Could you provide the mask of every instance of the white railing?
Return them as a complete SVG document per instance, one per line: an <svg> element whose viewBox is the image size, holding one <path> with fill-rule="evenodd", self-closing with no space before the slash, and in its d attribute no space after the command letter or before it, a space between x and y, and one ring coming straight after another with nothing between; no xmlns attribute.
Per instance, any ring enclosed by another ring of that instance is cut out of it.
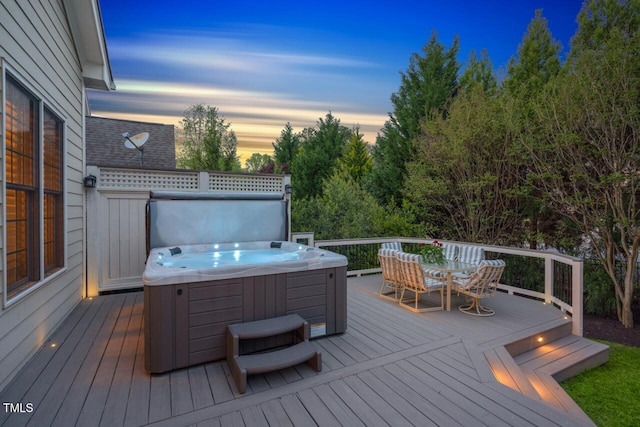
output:
<svg viewBox="0 0 640 427"><path fill-rule="evenodd" d="M571 315L573 324L571 333L582 336L583 330L583 259L556 253L490 245L473 245L468 243L448 241L442 243L454 244L460 246L481 246L489 253L495 256L508 255L528 258L541 259L544 263L539 274L544 277L544 292L523 288L516 283L502 283L499 288L512 295L525 296L543 301L548 304L552 304L564 312ZM363 264L349 267L348 276L354 276L381 273L375 255L380 245L385 242L398 242L409 244L431 243L432 240L400 237L396 238L374 238L339 240L314 241L312 233L292 233L292 241L305 240L311 242L310 245L320 248L332 248L336 251L343 252L349 257L348 251L357 253L359 258L368 258ZM556 277L555 271L564 266L570 278L570 289L566 292L562 292L563 288L569 288L569 280L564 280L566 286L563 286L563 277ZM368 247L368 251L363 249L359 253L356 247ZM508 280L507 270L503 276L503 282Z"/></svg>

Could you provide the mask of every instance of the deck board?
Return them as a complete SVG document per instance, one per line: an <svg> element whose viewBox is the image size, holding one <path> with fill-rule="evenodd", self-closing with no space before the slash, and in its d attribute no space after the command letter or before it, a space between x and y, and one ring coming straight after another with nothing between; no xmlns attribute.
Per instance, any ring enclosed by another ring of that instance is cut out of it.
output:
<svg viewBox="0 0 640 427"><path fill-rule="evenodd" d="M433 387L435 383L422 381L417 377L414 369L405 369L398 363L391 365L385 366L384 369L378 369L374 370L374 374L382 378L408 401L412 403L422 411L428 419L438 425L444 425L448 426L459 425L471 425L477 422L474 418L463 409L462 410L454 403L441 394L439 389Z"/></svg>
<svg viewBox="0 0 640 427"><path fill-rule="evenodd" d="M91 342L84 338L95 334L100 330L103 318L110 312L113 301L103 301L105 303L85 304L86 310L78 309L78 314L82 313L82 317L73 317L71 322L77 322L77 327L73 330L83 334L72 343L72 339L66 339L65 343L74 352L69 355L59 373L60 378L74 378L79 370L83 360L89 350ZM54 381L49 385L36 381L33 386L37 387L42 386L43 391L46 387L47 394L42 400L43 404L36 408L30 422L36 425L51 425L56 414L71 386L70 381ZM47 369L53 370L53 366L48 365ZM30 399L26 395L23 399Z"/></svg>
<svg viewBox="0 0 640 427"><path fill-rule="evenodd" d="M377 296L380 276L368 276L348 279L348 302L347 331L342 335L313 339L312 343L322 352L323 370L320 374L305 364L275 372L249 376L246 394L239 394L225 362L214 362L162 374L150 375L144 370L143 303L142 293L112 295L82 301L47 341L60 343L55 349L44 345L0 395L4 401L33 401L35 410L32 414L0 414L0 425L56 425L155 426L334 425L364 426L389 425L568 426L579 425L581 418L572 416L539 400L532 399L496 382L486 357L500 358L504 351L503 345L563 321L560 311L529 300L500 293L486 303L498 312L493 318L479 319L464 315L457 310L415 314ZM453 296L452 306L461 303L461 298ZM529 363L536 364L534 353L529 353ZM569 412L580 408L568 406Z"/></svg>
<svg viewBox="0 0 640 427"><path fill-rule="evenodd" d="M99 367L104 352L107 347L115 325L125 301L125 296L116 296L112 299L98 298L90 302L86 300L80 304L101 304L105 309L100 312L105 316L95 319L99 327L90 331L94 333L85 335L83 340L91 343L91 347L82 359L80 368L73 379L54 420L53 425L60 426L68 426L76 424L83 406L87 398L94 377Z"/></svg>
<svg viewBox="0 0 640 427"><path fill-rule="evenodd" d="M329 386L359 419L363 423L367 426L379 426L388 425L383 419L372 407L368 405L367 401L360 396L342 380L338 380L330 383Z"/></svg>
<svg viewBox="0 0 640 427"><path fill-rule="evenodd" d="M302 390L296 394L314 421L316 421L319 425L336 427L341 425L337 419L312 389L305 390Z"/></svg>
<svg viewBox="0 0 640 427"><path fill-rule="evenodd" d="M273 399L260 405L260 407L269 425L279 426L286 427L293 426L286 412L280 403L278 399Z"/></svg>

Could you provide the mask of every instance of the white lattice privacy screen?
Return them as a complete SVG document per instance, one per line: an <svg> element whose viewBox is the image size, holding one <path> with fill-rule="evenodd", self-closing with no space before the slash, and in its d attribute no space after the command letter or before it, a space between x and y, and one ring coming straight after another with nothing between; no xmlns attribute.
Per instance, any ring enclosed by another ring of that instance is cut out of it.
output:
<svg viewBox="0 0 640 427"><path fill-rule="evenodd" d="M215 174L209 174L209 189L212 191L231 191L254 192L283 192L283 176L257 176L237 175Z"/></svg>
<svg viewBox="0 0 640 427"><path fill-rule="evenodd" d="M98 188L105 189L111 188L124 189L166 189L191 191L197 191L199 188L199 172L189 172L157 171L119 169L100 168Z"/></svg>
<svg viewBox="0 0 640 427"><path fill-rule="evenodd" d="M270 176L258 175L189 171L161 171L108 168L99 168L97 188L102 189L158 190L241 192L283 193L286 176L276 175Z"/></svg>

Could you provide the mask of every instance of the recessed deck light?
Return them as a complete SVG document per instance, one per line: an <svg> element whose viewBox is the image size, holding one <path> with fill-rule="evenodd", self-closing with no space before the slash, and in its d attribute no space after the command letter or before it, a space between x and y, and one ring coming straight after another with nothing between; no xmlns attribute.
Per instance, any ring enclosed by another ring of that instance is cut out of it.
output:
<svg viewBox="0 0 640 427"><path fill-rule="evenodd" d="M537 338L537 342L539 343L542 343L544 340L542 336L540 336Z"/></svg>

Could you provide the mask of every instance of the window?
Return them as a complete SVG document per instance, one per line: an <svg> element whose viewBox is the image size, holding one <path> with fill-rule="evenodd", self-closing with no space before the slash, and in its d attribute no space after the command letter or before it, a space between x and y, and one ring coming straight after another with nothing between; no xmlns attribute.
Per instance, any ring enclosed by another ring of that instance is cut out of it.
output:
<svg viewBox="0 0 640 427"><path fill-rule="evenodd" d="M62 160L63 122L45 107L43 121L43 139L44 143L43 156L44 178L43 182L44 198L44 271L47 276L63 266L64 254L63 217L64 213L63 202L63 186L62 175L63 167Z"/></svg>
<svg viewBox="0 0 640 427"><path fill-rule="evenodd" d="M5 74L6 89L4 114L5 124L5 208L6 215L5 232L6 248L5 252L6 288L7 301L40 282L64 266L63 148L64 134L64 123L34 95L9 74Z"/></svg>

